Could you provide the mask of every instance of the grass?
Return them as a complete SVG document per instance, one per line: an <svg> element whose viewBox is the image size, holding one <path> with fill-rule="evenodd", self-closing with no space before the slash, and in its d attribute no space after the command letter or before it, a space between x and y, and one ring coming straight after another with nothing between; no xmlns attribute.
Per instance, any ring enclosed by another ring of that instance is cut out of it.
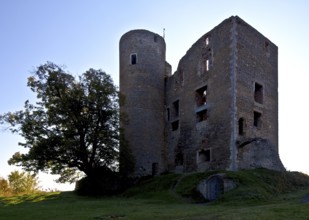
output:
<svg viewBox="0 0 309 220"><path fill-rule="evenodd" d="M73 192L49 193L8 197L0 197L0 220L20 219L24 220L31 219L50 219L54 220L61 219L91 219L93 220L98 219L149 220L156 219L169 220L173 219L190 220L261 219L309 219L309 203L302 203L301 200L303 196L309 193L309 177L299 173L281 173L264 170L257 170L255 171L242 171L235 173L226 172L227 175L234 179L237 183L237 188L227 193L217 201L210 203L188 203L188 197L191 201L195 201L195 184L210 175L210 173L201 173L186 175L170 174L147 180L119 196L105 198L85 197L76 196Z"/></svg>

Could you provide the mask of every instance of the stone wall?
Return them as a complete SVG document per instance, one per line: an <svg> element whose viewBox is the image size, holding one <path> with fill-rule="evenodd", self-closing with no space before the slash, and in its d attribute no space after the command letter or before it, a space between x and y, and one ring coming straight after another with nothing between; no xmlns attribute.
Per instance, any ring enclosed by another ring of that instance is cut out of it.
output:
<svg viewBox="0 0 309 220"><path fill-rule="evenodd" d="M166 96L167 114L170 113L169 120L166 121L166 129L167 137L166 141L168 150L168 169L173 169L179 153L183 155L183 162L176 164L176 170L183 169L184 171L225 169L229 168L230 158L231 116L232 97L230 72L231 74L231 44L232 39L230 38L231 22L227 20L203 36L188 50L186 54L179 63L177 70L172 76L167 79L166 88ZM176 118L173 112L173 104L179 100L179 114ZM200 103L199 96L206 90L206 101ZM178 128L173 130L173 123L178 122Z"/></svg>
<svg viewBox="0 0 309 220"><path fill-rule="evenodd" d="M248 139L248 140L238 144L238 153L239 169L266 168L279 171L284 171L285 169L280 159L277 151L274 147L272 143L268 140L260 138L256 138L252 139Z"/></svg>
<svg viewBox="0 0 309 220"><path fill-rule="evenodd" d="M258 167L262 167L279 170L284 169L278 154L278 51L277 46L237 16L232 16L221 23L198 39L181 59L175 72L171 75L171 67L165 60L165 43L163 38L156 34L145 30L135 30L127 33L120 39L120 91L126 98L125 105L121 107L121 112L128 116L129 122L121 124L125 131L125 136L129 143L137 162L135 175L149 175L165 171L184 172L214 170L234 170Z"/></svg>
<svg viewBox="0 0 309 220"><path fill-rule="evenodd" d="M144 30L135 30L129 32L122 36L120 43L120 90L125 98L124 104L121 108L121 113L128 119L127 123L122 122L122 127L124 131L125 138L128 142L131 148L136 161L135 175L140 176L155 174L158 172L162 172L163 168L162 153L164 149L164 121L163 117L164 107L164 79L166 70L165 53L165 42L162 37L154 33Z"/></svg>
<svg viewBox="0 0 309 220"><path fill-rule="evenodd" d="M276 162L278 155L278 49L276 45L242 20L238 18L237 27L237 77L236 75L237 85L235 93L237 98L236 104L238 125L237 138L238 142L243 142L249 139L262 138L268 141L259 143L259 150L269 156L269 151L273 152L273 156L266 159L270 160L273 158ZM244 150L257 153L257 149L253 150L249 149L251 145L243 149L238 157L240 168L246 168L253 167L251 163L260 164L260 162L256 161L246 164L241 160ZM277 168L270 166L268 168L277 169L281 169L280 165ZM260 157L259 160L264 159ZM249 158L254 159L251 156Z"/></svg>

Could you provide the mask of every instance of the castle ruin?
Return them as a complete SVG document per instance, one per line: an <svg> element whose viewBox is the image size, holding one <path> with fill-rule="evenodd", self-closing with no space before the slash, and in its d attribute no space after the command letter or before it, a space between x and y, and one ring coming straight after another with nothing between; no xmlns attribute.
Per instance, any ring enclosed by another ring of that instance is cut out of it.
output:
<svg viewBox="0 0 309 220"><path fill-rule="evenodd" d="M248 169L260 167L276 170L285 170L278 155L278 49L276 45L240 18L236 16L232 16L221 23L196 41L179 62L177 70L172 74L171 67L166 61L165 55L166 47L164 38L159 35L146 30L132 30L122 36L120 42L120 92L125 96L125 103L121 107L121 113L127 116L128 121L120 123L124 131L124 135L135 158L135 176L155 175L164 172L187 172L213 170L231 170Z"/></svg>

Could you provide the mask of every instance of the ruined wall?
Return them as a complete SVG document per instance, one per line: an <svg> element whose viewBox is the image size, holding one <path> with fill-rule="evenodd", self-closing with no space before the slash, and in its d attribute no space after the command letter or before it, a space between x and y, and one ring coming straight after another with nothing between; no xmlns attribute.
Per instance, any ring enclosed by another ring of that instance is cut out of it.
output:
<svg viewBox="0 0 309 220"><path fill-rule="evenodd" d="M255 139L248 140L241 145L238 145L238 153L239 165L239 169L248 169L259 168L261 167L271 169L273 170L284 171L285 169L281 161L277 151L269 140L261 138L253 138Z"/></svg>
<svg viewBox="0 0 309 220"><path fill-rule="evenodd" d="M125 98L125 102L121 109L121 114L127 116L128 122L125 124L123 120L121 125L124 130L125 139L128 141L136 161L135 175L142 175L142 176L155 174L163 170L162 154L164 143L164 121L163 117L164 105L164 78L166 69L165 56L165 42L162 37L154 33L144 30L133 30L123 35L120 41L120 90Z"/></svg>
<svg viewBox="0 0 309 220"><path fill-rule="evenodd" d="M258 142L268 147L260 147L260 155L263 151L266 159L277 161L278 153L278 49L276 45L242 20L237 17L237 26L236 30L237 34L237 74L236 78L237 82L236 93L237 100L236 102L238 126L237 137L238 145L242 145L247 142L255 138L263 138L267 142ZM262 157L257 157L257 151L249 149L257 145L257 143L241 148L238 156L239 164L239 168L245 168L252 167L252 164L261 164L259 161L263 159ZM268 164L268 168L275 169L281 169L283 164L273 165ZM247 158L251 158L251 160L244 160L244 150L256 155L256 157L247 153ZM269 152L273 152L272 156ZM272 148L269 150L265 149ZM258 158L254 161L252 160Z"/></svg>
<svg viewBox="0 0 309 220"><path fill-rule="evenodd" d="M174 74L171 74L171 67L165 60L165 43L162 37L154 33L144 30L134 30L123 35L120 41L120 91L125 97L125 105L121 106L121 112L126 115L129 121L121 124L136 161L135 175L150 175L165 171L184 172L227 169L234 170L261 167L278 170L284 170L278 154L278 47L252 27L236 16L232 16L198 39L181 59Z"/></svg>
<svg viewBox="0 0 309 220"><path fill-rule="evenodd" d="M166 134L168 169L176 172L197 170L227 169L233 170L263 166L272 169L282 170L283 167L278 154L278 59L277 46L237 16L233 16L223 22L200 38L186 53L179 63L177 70L166 82L166 105L167 110L166 125ZM200 106L199 93L206 91L206 101ZM204 119L200 120L199 113L205 111ZM257 138L265 140L252 144L251 142ZM175 102L179 108L175 114ZM249 142L248 146L244 147Z"/></svg>
<svg viewBox="0 0 309 220"><path fill-rule="evenodd" d="M172 76L167 79L166 88L166 95L167 115L166 127L168 155L168 169L174 169L177 171L183 171L225 169L229 168L230 158L231 124L231 107L232 103L231 80L231 64L230 62L232 54L231 47L232 40L230 36L230 32L232 27L230 20L226 20L214 29L203 36L188 50L186 54L179 63L177 70ZM174 105L175 101L179 103L179 115L175 114ZM200 96L206 89L206 101L202 101ZM174 123L178 123L177 128L173 127Z"/></svg>

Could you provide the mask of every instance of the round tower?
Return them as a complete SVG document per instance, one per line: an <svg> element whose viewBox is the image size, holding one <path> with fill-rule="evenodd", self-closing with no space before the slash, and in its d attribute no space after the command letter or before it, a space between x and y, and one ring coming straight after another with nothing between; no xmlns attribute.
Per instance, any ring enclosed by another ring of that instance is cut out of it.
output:
<svg viewBox="0 0 309 220"><path fill-rule="evenodd" d="M126 122L122 121L121 125L124 130L124 136L130 147L135 158L135 171L134 175L138 176L153 175L160 173L163 169L162 153L164 145L164 87L165 65L165 53L166 47L164 39L159 35L146 30L132 30L123 35L120 40L120 91L124 98L124 103L121 107L121 113L127 118Z"/></svg>

